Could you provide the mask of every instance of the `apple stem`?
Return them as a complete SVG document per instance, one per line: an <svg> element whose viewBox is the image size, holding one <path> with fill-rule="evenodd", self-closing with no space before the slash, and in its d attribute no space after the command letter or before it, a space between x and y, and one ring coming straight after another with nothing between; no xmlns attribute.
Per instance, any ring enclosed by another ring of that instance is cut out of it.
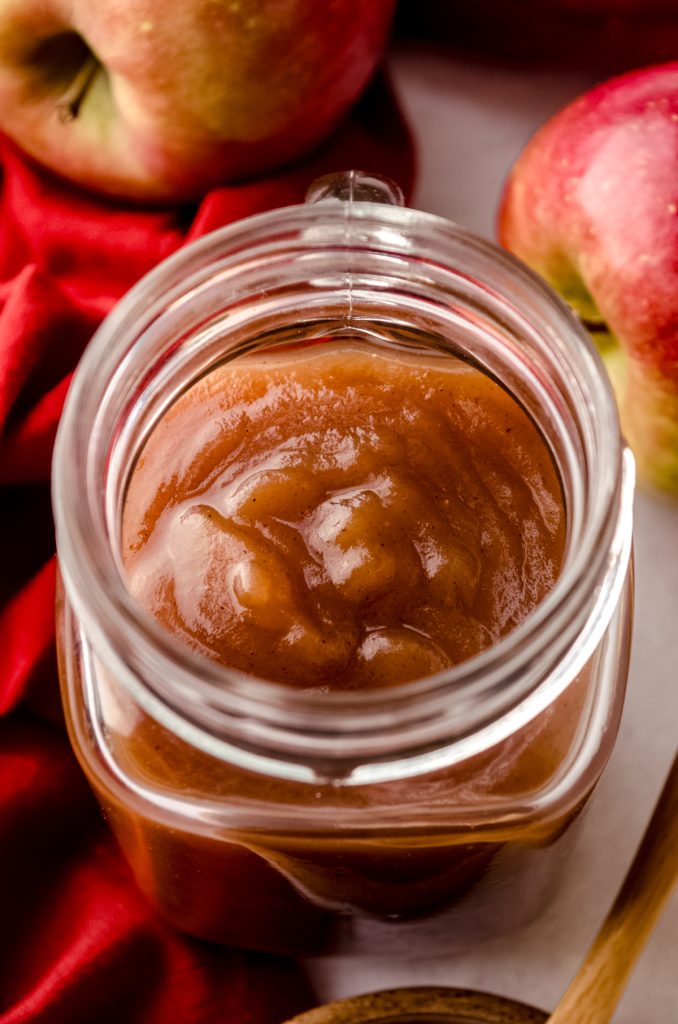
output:
<svg viewBox="0 0 678 1024"><path fill-rule="evenodd" d="M90 53L66 92L57 105L57 113L60 120L64 123L71 122L77 118L87 92L100 66L99 62L94 54Z"/></svg>
<svg viewBox="0 0 678 1024"><path fill-rule="evenodd" d="M609 328L605 321L601 320L595 320L587 318L580 318L582 324L588 332L592 334L601 333L609 333Z"/></svg>

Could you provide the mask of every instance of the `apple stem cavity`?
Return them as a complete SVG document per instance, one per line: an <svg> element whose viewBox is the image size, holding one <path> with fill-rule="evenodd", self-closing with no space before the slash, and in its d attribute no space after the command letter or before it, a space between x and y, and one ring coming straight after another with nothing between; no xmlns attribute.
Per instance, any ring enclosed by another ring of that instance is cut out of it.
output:
<svg viewBox="0 0 678 1024"><path fill-rule="evenodd" d="M62 97L57 105L57 115L62 123L69 123L77 118L87 93L100 66L100 63L94 54L90 53L73 80L66 92Z"/></svg>
<svg viewBox="0 0 678 1024"><path fill-rule="evenodd" d="M606 323L601 320L594 320L584 317L580 317L581 322L588 332L592 334L596 334L609 333L609 329Z"/></svg>

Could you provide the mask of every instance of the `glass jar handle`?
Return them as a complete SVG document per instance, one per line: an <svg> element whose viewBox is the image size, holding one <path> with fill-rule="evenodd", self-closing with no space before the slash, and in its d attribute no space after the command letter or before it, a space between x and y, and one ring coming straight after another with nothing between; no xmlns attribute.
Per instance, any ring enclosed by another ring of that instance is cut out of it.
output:
<svg viewBox="0 0 678 1024"><path fill-rule="evenodd" d="M379 203L396 206L404 206L404 197L401 189L396 183L387 177L356 170L330 173L315 180L306 192L306 203L315 203L327 200L337 200L350 203L359 202Z"/></svg>

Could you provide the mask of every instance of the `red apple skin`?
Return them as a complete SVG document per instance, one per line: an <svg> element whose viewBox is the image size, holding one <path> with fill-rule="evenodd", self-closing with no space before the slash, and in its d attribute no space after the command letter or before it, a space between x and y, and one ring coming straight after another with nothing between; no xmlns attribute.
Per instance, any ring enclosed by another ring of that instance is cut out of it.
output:
<svg viewBox="0 0 678 1024"><path fill-rule="evenodd" d="M532 139L514 166L506 185L499 216L500 242L542 275L579 313L603 355L616 390L624 432L636 454L641 475L654 484L678 495L678 62L633 72L610 80L580 97L550 120Z"/></svg>
<svg viewBox="0 0 678 1024"><path fill-rule="evenodd" d="M0 0L0 128L38 161L70 179L114 195L154 201L194 198L212 186L276 168L304 154L329 134L364 88L380 57L389 29L395 0L189 0ZM93 73L79 106L72 106L88 53Z"/></svg>

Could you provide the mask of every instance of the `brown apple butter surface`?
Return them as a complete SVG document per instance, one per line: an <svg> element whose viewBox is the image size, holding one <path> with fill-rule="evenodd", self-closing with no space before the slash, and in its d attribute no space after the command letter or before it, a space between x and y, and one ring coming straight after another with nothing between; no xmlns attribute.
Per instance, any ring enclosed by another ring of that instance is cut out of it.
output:
<svg viewBox="0 0 678 1024"><path fill-rule="evenodd" d="M184 392L152 431L132 474L124 507L123 552L131 592L161 623L196 650L228 666L297 687L364 688L388 686L432 674L479 653L521 622L552 587L562 563L566 526L561 486L549 449L528 415L500 385L476 368L452 356L344 341L325 341L299 350L247 356L221 366Z"/></svg>

